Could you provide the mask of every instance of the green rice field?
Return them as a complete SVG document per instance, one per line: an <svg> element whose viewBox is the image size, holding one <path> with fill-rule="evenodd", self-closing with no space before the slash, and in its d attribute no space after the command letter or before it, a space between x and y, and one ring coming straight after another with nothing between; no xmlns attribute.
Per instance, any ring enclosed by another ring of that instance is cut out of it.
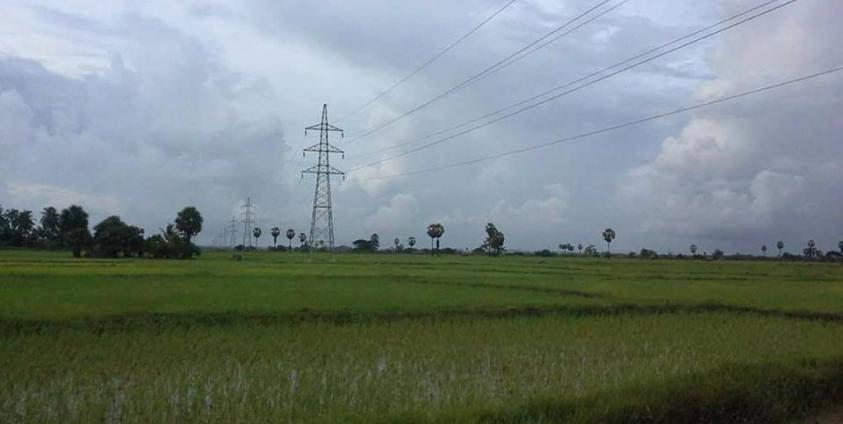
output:
<svg viewBox="0 0 843 424"><path fill-rule="evenodd" d="M394 254L311 254L251 251L235 262L230 252L208 252L194 261L72 259L66 252L0 251L0 423L326 422L663 423L682 422L802 422L818 414L843 408L843 265L831 263L700 261L517 257L437 256Z"/></svg>

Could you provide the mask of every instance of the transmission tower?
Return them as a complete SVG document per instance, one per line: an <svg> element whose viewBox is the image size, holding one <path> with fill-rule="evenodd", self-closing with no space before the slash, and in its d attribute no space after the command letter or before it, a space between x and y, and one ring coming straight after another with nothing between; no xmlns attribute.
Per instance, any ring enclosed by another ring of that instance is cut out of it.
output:
<svg viewBox="0 0 843 424"><path fill-rule="evenodd" d="M251 211L254 206L251 202L250 198L247 198L246 204L242 205L240 209L246 209L240 214L244 216L243 217L244 230L243 237L243 247L252 247L251 239L252 237L252 229L254 213Z"/></svg>
<svg viewBox="0 0 843 424"><path fill-rule="evenodd" d="M230 247L234 248L236 245L236 220L234 216L233 215L230 224Z"/></svg>
<svg viewBox="0 0 843 424"><path fill-rule="evenodd" d="M312 218L309 238L311 245L317 247L325 245L332 250L334 246L334 238L330 178L331 175L344 175L344 173L330 165L329 157L330 153L340 153L344 156L344 152L329 143L329 132L340 132L342 137L343 130L329 124L327 114L327 103L323 107L321 123L304 128L306 136L308 130L317 130L321 133L319 143L303 150L303 157L306 152L318 152L318 164L302 171L302 178L304 173L316 174L316 183L313 204Z"/></svg>

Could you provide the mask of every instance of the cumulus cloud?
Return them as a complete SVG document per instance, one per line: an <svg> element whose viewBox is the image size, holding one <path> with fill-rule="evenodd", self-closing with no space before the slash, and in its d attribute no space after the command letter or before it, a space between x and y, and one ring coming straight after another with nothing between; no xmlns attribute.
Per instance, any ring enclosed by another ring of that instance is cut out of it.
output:
<svg viewBox="0 0 843 424"><path fill-rule="evenodd" d="M838 209L843 202L843 187L839 183L843 173L843 144L839 141L843 126L838 114L843 108L843 78L834 75L743 100L737 103L695 113L678 135L667 137L653 160L631 170L618 184L619 200L629 206L638 221L637 230L642 233L654 232L692 240L707 239L738 249L754 250L762 243L770 244L781 238L788 239L790 245L800 245L812 238L832 246L843 231ZM841 10L838 6L822 2L799 2L777 14L775 21L745 29L764 36L749 36L744 32L728 35L707 58L716 78L700 85L691 101L718 97L829 68L843 62L843 53L832 44L843 37L840 25ZM746 1L728 1L723 4L726 15L748 5Z"/></svg>
<svg viewBox="0 0 843 424"><path fill-rule="evenodd" d="M328 103L331 122L347 130L346 139L331 139L348 157L332 157L332 165L345 170L403 151L371 153L463 122L584 75L676 37L749 5L745 2L679 4L670 0L628 3L527 58L368 137L350 142L348 135L397 116L476 73L590 6L589 2L520 1L432 65L365 110L341 121L337 120L402 77L498 7L483 0L451 1L446 8L428 2L328 1L321 8L302 8L299 3L271 1L114 2L106 9L93 0L69 0L61 3L11 1L0 17L0 147L0 204L39 210L47 202L84 201L98 218L118 212L131 223L157 229L187 204L198 206L207 219L202 241L209 242L248 197L261 206L256 220L263 227L308 229L314 179L298 175L316 159L301 158L300 149L315 143L315 133L303 138L303 128L318 122L322 103ZM431 221L446 224L445 244L472 248L482 240L484 223L495 222L506 234L509 248L538 249L569 241L598 242L603 227L616 227L619 247L639 248L664 235L685 246L685 237L719 237L726 244L778 229L800 234L811 228L824 234L838 228L828 206L841 195L828 181L839 178L839 146L830 145L830 133L841 125L839 93L820 80L806 92L791 91L697 114L692 120L667 119L639 128L469 166L397 178L376 177L443 165L539 143L625 121L796 74L838 61L826 41L839 38L831 12L824 16L804 0L782 12L736 31L730 38L676 52L657 61L506 120L402 158L352 172L347 180L333 179L335 238L342 244L377 231L383 238L421 236ZM797 153L790 140L800 140Z"/></svg>
<svg viewBox="0 0 843 424"><path fill-rule="evenodd" d="M155 19L132 17L119 22L123 35L122 41L110 46L109 65L100 72L80 79L53 72L36 61L12 57L0 58L0 138L4 148L0 164L11 181L0 189L0 196L8 206L38 208L51 204L60 207L80 201L98 217L122 212L129 221L155 229L174 216L178 209L191 203L211 211L247 194L250 187L278 184L285 176L278 171L287 150L280 120L271 113L257 111L275 98L262 81L230 71L198 41Z"/></svg>

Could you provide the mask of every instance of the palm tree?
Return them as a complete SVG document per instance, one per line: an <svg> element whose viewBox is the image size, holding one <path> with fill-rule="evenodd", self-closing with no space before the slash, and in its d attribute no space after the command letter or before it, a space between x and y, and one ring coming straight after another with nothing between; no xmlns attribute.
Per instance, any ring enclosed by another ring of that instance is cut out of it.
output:
<svg viewBox="0 0 843 424"><path fill-rule="evenodd" d="M396 237L395 239L394 237L394 242L395 250L398 251L398 248L400 243L400 239Z"/></svg>
<svg viewBox="0 0 843 424"><path fill-rule="evenodd" d="M778 241L776 245L779 252L778 255L780 257L782 256L782 252L784 245L783 241Z"/></svg>
<svg viewBox="0 0 843 424"><path fill-rule="evenodd" d="M288 229L286 232L286 236L288 239L288 251L292 251L291 245L292 239L296 237L296 232L292 229Z"/></svg>
<svg viewBox="0 0 843 424"><path fill-rule="evenodd" d="M302 248L304 247L307 240L307 238L306 234L302 232L303 233L299 233L299 239Z"/></svg>
<svg viewBox="0 0 843 424"><path fill-rule="evenodd" d="M255 239L256 239L255 243L255 247L257 250L258 244L258 240L262 232L262 231L259 227L255 227L252 233Z"/></svg>
<svg viewBox="0 0 843 424"><path fill-rule="evenodd" d="M409 248L413 248L416 243L416 238L412 236L408 238L408 245L411 247ZM843 247L841 247L841 250L843 250ZM843 245L843 242L841 242L842 243Z"/></svg>
<svg viewBox="0 0 843 424"><path fill-rule="evenodd" d="M815 249L816 244L814 240L809 240L807 244L808 245L807 254L806 256L812 257L813 258L815 256L816 248Z"/></svg>
<svg viewBox="0 0 843 424"><path fill-rule="evenodd" d="M696 256L697 248L698 247L694 244L693 243L690 247L690 251L692 254L692 256Z"/></svg>
<svg viewBox="0 0 843 424"><path fill-rule="evenodd" d="M444 233L444 226L439 223L430 224L427 228L427 233L431 240L431 255L434 251L434 238L436 241L436 251L438 251L439 240Z"/></svg>
<svg viewBox="0 0 843 424"><path fill-rule="evenodd" d="M581 256L583 248L583 244L582 243L578 243L577 247L578 251L578 252Z"/></svg>
<svg viewBox="0 0 843 424"><path fill-rule="evenodd" d="M762 253L763 257L766 257L767 247L766 245L762 245L761 248Z"/></svg>
<svg viewBox="0 0 843 424"><path fill-rule="evenodd" d="M202 229L203 219L198 210L194 207L186 207L178 213L175 221L176 229L183 233L185 235L188 245L191 241L191 238L199 233Z"/></svg>
<svg viewBox="0 0 843 424"><path fill-rule="evenodd" d="M607 253L610 254L610 246L611 242L615 239L616 235L615 231L610 228L608 228L604 230L602 234L603 238L607 243Z"/></svg>
<svg viewBox="0 0 843 424"><path fill-rule="evenodd" d="M277 247L277 237L280 236L281 233L280 228L276 227L273 227L271 230L271 234L273 238L273 243L274 247Z"/></svg>

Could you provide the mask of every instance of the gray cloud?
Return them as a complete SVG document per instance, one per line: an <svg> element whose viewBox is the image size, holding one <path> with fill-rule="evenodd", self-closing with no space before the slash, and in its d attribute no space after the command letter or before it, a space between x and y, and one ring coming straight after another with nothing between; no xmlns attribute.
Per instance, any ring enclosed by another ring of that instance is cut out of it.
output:
<svg viewBox="0 0 843 424"><path fill-rule="evenodd" d="M678 134L665 139L655 159L630 171L628 178L619 184L620 195L638 214L641 233L661 232L692 240L703 239L713 248L722 245L754 252L762 242L772 246L780 238L798 252L808 239L815 239L826 248L834 249L843 229L838 210L843 201L843 189L840 185L843 151L840 136L843 125L839 112L843 109L843 80L837 75L746 99L734 104L696 113ZM749 37L742 33L730 35L710 54L708 60L717 77L700 85L695 94L696 99L713 98L825 69L843 62L843 54L829 43L843 36L839 25L840 9L823 2L799 2L770 22L756 25L751 29L760 36ZM747 1L727 4L729 10L747 6Z"/></svg>
<svg viewBox="0 0 843 424"><path fill-rule="evenodd" d="M105 10L86 0L48 6L12 5L0 24L10 29L0 48L0 143L5 153L0 159L5 186L0 185L0 204L31 208L77 201L89 206L99 218L115 212L152 230L166 223L183 205L196 204L206 216L205 242L213 238L248 195L258 204L258 225L289 227L307 231L314 182L297 174L315 159L300 157L299 149L316 142L313 135L303 139L302 128L317 122L322 102L335 120L394 82L499 5L487 2L328 2L315 9L296 2L230 2L216 1L117 3ZM678 249L702 237L726 249L743 248L782 228L795 238L814 230L816 240L840 230L830 206L841 194L824 180L836 178L840 155L831 138L840 97L819 80L805 96L764 97L688 117L679 117L550 149L417 177L376 180L368 177L432 167L549 140L676 108L698 99L729 92L833 62L817 62L839 33L826 22L816 37L805 35L813 8L735 31L734 36L682 51L519 116L416 154L356 173L334 185L337 240L343 244L378 231L383 239L423 237L426 224L440 220L446 227L446 244L469 249L481 243L484 222L495 221L512 248L538 249L564 242L598 243L601 229L613 225L618 232L617 249L638 249L643 246ZM689 6L661 1L634 1L503 71L363 140L333 140L350 155L348 160L333 159L344 170L386 155L354 156L466 120L596 70L748 6L747 2L711 2ZM584 0L563 3L523 0L435 64L372 107L338 125L352 132L385 121L464 79L592 4ZM762 36L767 27L776 28L774 37ZM803 142L795 151L792 136Z"/></svg>

